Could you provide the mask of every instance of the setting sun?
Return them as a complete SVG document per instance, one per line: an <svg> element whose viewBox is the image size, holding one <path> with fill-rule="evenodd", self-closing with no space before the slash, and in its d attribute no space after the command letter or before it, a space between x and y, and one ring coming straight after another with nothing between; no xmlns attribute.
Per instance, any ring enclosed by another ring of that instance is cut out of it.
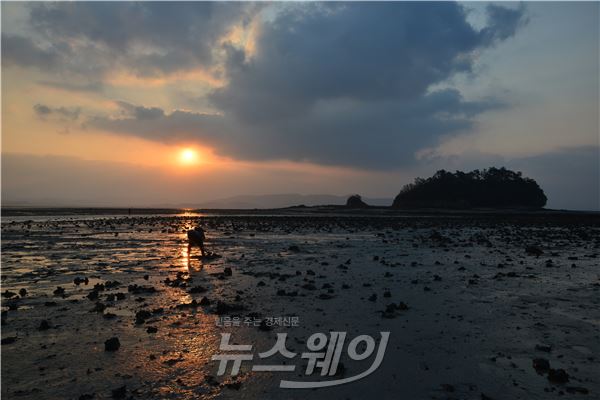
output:
<svg viewBox="0 0 600 400"><path fill-rule="evenodd" d="M198 159L197 153L195 150L188 148L181 150L179 157L181 164L186 165L191 165L197 163Z"/></svg>

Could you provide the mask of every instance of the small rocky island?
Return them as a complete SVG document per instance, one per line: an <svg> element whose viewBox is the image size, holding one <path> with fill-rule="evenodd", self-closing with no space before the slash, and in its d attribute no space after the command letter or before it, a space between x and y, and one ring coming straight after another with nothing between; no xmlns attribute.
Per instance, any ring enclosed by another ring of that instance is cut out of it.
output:
<svg viewBox="0 0 600 400"><path fill-rule="evenodd" d="M438 208L457 209L480 208L516 208L537 209L545 207L547 197L535 180L522 176L522 172L515 172L508 169L491 167L487 169L468 172L457 171L454 173L439 169L432 177L426 179L418 178L412 183L405 185L394 200L392 207L400 209L413 208Z"/></svg>

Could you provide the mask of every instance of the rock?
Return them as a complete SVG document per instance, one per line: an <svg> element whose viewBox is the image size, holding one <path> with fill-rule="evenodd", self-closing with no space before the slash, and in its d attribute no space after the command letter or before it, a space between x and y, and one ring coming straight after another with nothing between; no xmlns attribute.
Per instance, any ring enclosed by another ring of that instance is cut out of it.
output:
<svg viewBox="0 0 600 400"><path fill-rule="evenodd" d="M535 246L527 246L525 249L526 254L531 255L538 257L543 254L543 252L539 247Z"/></svg>
<svg viewBox="0 0 600 400"><path fill-rule="evenodd" d="M65 293L65 289L59 286L53 291L53 294L56 296L63 296Z"/></svg>
<svg viewBox="0 0 600 400"><path fill-rule="evenodd" d="M571 394L582 394L586 395L589 394L589 390L588 389L583 387L579 387L569 386L570 387L566 387L566 391Z"/></svg>
<svg viewBox="0 0 600 400"><path fill-rule="evenodd" d="M153 326L149 326L146 330L146 332L150 334L153 333L157 333L158 329L158 328Z"/></svg>
<svg viewBox="0 0 600 400"><path fill-rule="evenodd" d="M226 388L235 390L239 390L241 387L242 383L240 381L236 381L234 382L226 383L225 386Z"/></svg>
<svg viewBox="0 0 600 400"><path fill-rule="evenodd" d="M550 364L548 360L543 358L535 358L532 363L533 367L538 373L542 373L547 372L550 368Z"/></svg>
<svg viewBox="0 0 600 400"><path fill-rule="evenodd" d="M295 252L300 252L300 248L296 245L292 245L288 247L288 251Z"/></svg>
<svg viewBox="0 0 600 400"><path fill-rule="evenodd" d="M546 352L551 352L552 348L552 347L548 345L543 345L539 344L535 346L535 349L539 351Z"/></svg>
<svg viewBox="0 0 600 400"><path fill-rule="evenodd" d="M232 276L232 269L230 267L226 267L223 272L223 275L226 276Z"/></svg>
<svg viewBox="0 0 600 400"><path fill-rule="evenodd" d="M321 300L328 300L333 298L334 297L329 294L323 293L321 293L317 298Z"/></svg>
<svg viewBox="0 0 600 400"><path fill-rule="evenodd" d="M38 330L42 331L47 330L51 328L51 326L47 320L42 320L39 325Z"/></svg>
<svg viewBox="0 0 600 400"><path fill-rule="evenodd" d="M120 342L118 338L117 337L113 337L105 341L105 351L114 352L112 351L117 351L120 347Z"/></svg>
<svg viewBox="0 0 600 400"><path fill-rule="evenodd" d="M377 299L377 294L372 294L368 299L368 301L375 302Z"/></svg>
<svg viewBox="0 0 600 400"><path fill-rule="evenodd" d="M207 289L201 286L197 286L190 288L188 291L188 293L193 294L203 293L207 291Z"/></svg>
<svg viewBox="0 0 600 400"><path fill-rule="evenodd" d="M112 398L115 399L121 399L125 397L127 392L126 386L125 385L113 390L112 391Z"/></svg>
<svg viewBox="0 0 600 400"><path fill-rule="evenodd" d="M27 290L25 288L21 288L19 291L19 295L22 297L25 297L27 294Z"/></svg>
<svg viewBox="0 0 600 400"><path fill-rule="evenodd" d="M148 319L152 317L152 313L150 311L146 310L141 310L137 312L136 311L135 319L135 323L138 324L142 324Z"/></svg>
<svg viewBox="0 0 600 400"><path fill-rule="evenodd" d="M569 376L565 370L563 369L549 369L548 374L548 379L550 382L557 383L565 383L569 381Z"/></svg>
<svg viewBox="0 0 600 400"><path fill-rule="evenodd" d="M383 297L388 298L392 297L391 296L391 292L388 290L386 290L385 292L384 290Z"/></svg>
<svg viewBox="0 0 600 400"><path fill-rule="evenodd" d="M94 308L89 312L97 312L102 313L106 309L106 305L100 302L96 302Z"/></svg>
<svg viewBox="0 0 600 400"><path fill-rule="evenodd" d="M257 284L257 287L261 287L266 285L267 284L263 281L259 281Z"/></svg>
<svg viewBox="0 0 600 400"><path fill-rule="evenodd" d="M199 303L199 305L203 306L207 306L211 304L211 301L206 297L202 297L202 298Z"/></svg>
<svg viewBox="0 0 600 400"><path fill-rule="evenodd" d="M17 293L7 290L1 294L3 295L2 296L9 298L11 298L17 296Z"/></svg>
<svg viewBox="0 0 600 400"><path fill-rule="evenodd" d="M99 293L98 291L94 290L93 290L86 296L88 299L93 301L98 299Z"/></svg>
<svg viewBox="0 0 600 400"><path fill-rule="evenodd" d="M17 337L5 337L0 340L0 344L2 345L6 345L14 343L17 339Z"/></svg>
<svg viewBox="0 0 600 400"><path fill-rule="evenodd" d="M57 303L53 301L48 301L43 304L47 307L50 307L57 306Z"/></svg>
<svg viewBox="0 0 600 400"><path fill-rule="evenodd" d="M409 309L409 307L403 302L399 302L398 304L394 303L391 303L386 306L385 310L381 312L383 318L393 318L399 315L397 311L404 311Z"/></svg>
<svg viewBox="0 0 600 400"><path fill-rule="evenodd" d="M86 285L90 282L89 281L87 277L83 278L77 277L75 278L74 278L73 282L75 285L79 285L83 283Z"/></svg>

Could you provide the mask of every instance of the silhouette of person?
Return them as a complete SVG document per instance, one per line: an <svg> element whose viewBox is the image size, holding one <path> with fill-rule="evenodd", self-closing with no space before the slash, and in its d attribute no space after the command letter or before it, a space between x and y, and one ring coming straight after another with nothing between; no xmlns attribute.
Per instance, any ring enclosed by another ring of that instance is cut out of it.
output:
<svg viewBox="0 0 600 400"><path fill-rule="evenodd" d="M204 257L205 253L204 243L205 237L204 231L199 225L193 229L187 231L188 241L188 259L190 255L192 247L196 246L200 248L201 256Z"/></svg>

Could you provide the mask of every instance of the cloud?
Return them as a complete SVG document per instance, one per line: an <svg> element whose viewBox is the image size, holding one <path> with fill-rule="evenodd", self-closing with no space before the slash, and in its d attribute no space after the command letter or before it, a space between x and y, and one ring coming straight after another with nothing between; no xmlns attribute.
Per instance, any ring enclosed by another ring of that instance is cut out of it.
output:
<svg viewBox="0 0 600 400"><path fill-rule="evenodd" d="M35 43L30 38L6 34L2 33L2 65L15 65L25 67L34 66L44 68L54 68L58 61L58 55L51 49L46 49L42 48Z"/></svg>
<svg viewBox="0 0 600 400"><path fill-rule="evenodd" d="M41 118L44 118L52 116L56 116L60 120L69 120L73 121L78 119L81 113L81 108L77 107L61 107L53 108L43 104L37 104L32 107L36 115Z"/></svg>
<svg viewBox="0 0 600 400"><path fill-rule="evenodd" d="M82 83L72 82L65 82L46 80L40 80L35 83L40 85L56 89L72 92L102 92L104 87L103 83L99 81L93 82L86 82Z"/></svg>
<svg viewBox="0 0 600 400"><path fill-rule="evenodd" d="M127 2L113 3L90 2L53 3L28 3L30 37L3 34L3 55L9 63L46 70L52 68L62 71L66 70L85 76L91 74L95 77L102 76L120 66L139 76L156 76L212 65L214 60L214 46L223 35L229 31L234 24L241 23L257 7L251 4L204 2L197 3L185 2L174 4L166 2Z"/></svg>
<svg viewBox="0 0 600 400"><path fill-rule="evenodd" d="M249 24L259 6L246 3L81 3L35 3L30 6L30 23L39 40L27 44L32 56L12 55L14 62L28 61L28 66L51 56L50 65L97 79L118 64L141 76L152 76L200 67L220 69L227 84L209 93L206 99L218 115L184 110L166 111L151 104L140 105L121 102L119 115L98 115L90 117L86 125L116 133L129 134L166 142L198 140L213 145L218 153L245 160L295 160L321 164L380 169L392 169L414 163L418 149L434 146L442 136L473 131L478 114L509 105L497 98L467 99L455 88L439 89L457 74L473 74L474 61L479 53L514 35L526 19L523 7L509 9L489 5L487 25L478 30L469 23L463 6L456 3L322 3L280 4L252 22L258 25L251 52L237 43L222 43L225 34L235 24Z"/></svg>
<svg viewBox="0 0 600 400"><path fill-rule="evenodd" d="M471 73L476 54L513 35L524 20L524 9L505 10L496 6L488 8L488 25L479 31L468 23L462 6L455 3L320 3L287 6L261 24L252 55L230 44L225 45L226 56L224 68L228 83L210 94L208 98L222 114L210 117L184 111L159 116L158 125L174 131L156 132L157 125L144 123L140 118L95 120L96 126L168 141L186 138L210 141L218 146L216 151L241 159L261 160L280 159L369 168L392 168L413 163L415 151L434 144L441 136L469 131L474 128L474 118L482 112L507 106L497 99L465 100L457 89L432 89L459 73Z"/></svg>

